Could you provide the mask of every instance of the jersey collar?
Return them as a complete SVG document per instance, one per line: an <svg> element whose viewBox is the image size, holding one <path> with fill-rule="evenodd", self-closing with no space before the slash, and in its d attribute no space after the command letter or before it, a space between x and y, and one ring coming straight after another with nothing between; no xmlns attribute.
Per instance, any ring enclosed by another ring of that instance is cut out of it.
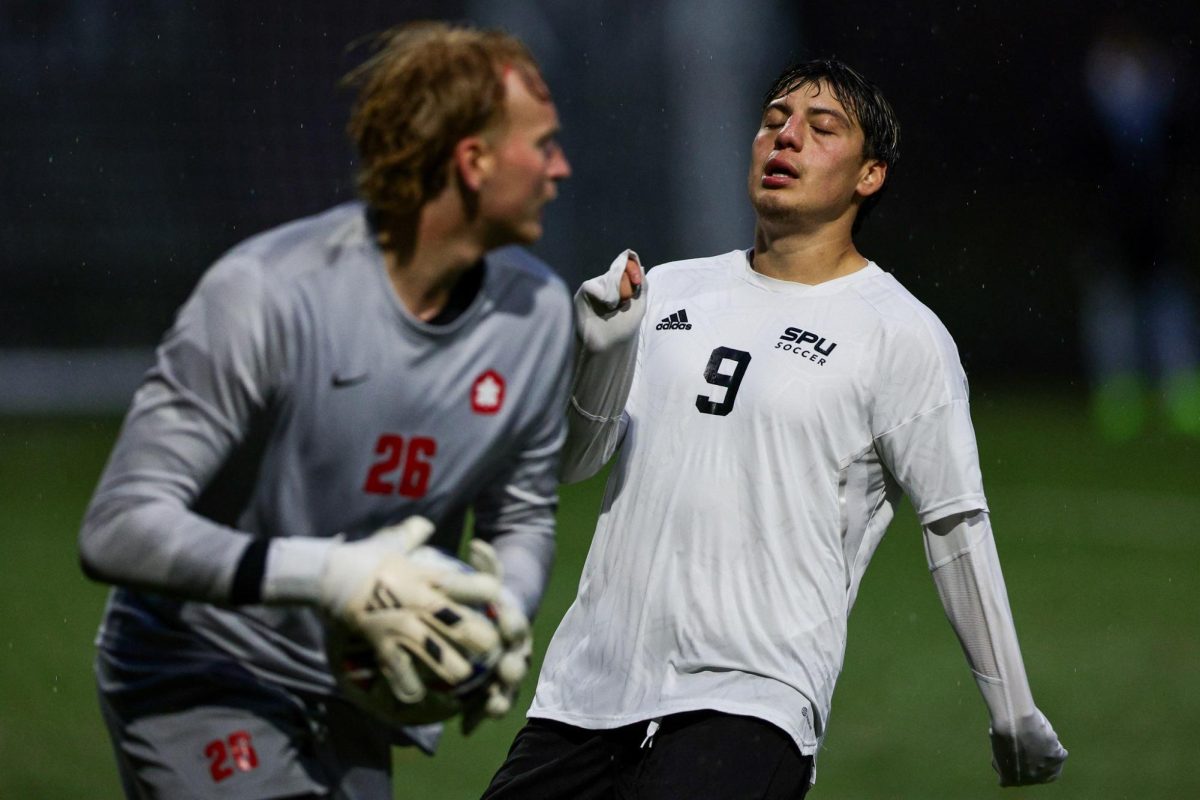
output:
<svg viewBox="0 0 1200 800"><path fill-rule="evenodd" d="M751 263L753 248L743 250L737 250L728 254L731 269L735 274L754 286L773 293L784 294L816 296L838 293L849 286L882 274L883 270L874 262L870 261L863 267L850 274L814 285L806 284L769 277L753 270Z"/></svg>

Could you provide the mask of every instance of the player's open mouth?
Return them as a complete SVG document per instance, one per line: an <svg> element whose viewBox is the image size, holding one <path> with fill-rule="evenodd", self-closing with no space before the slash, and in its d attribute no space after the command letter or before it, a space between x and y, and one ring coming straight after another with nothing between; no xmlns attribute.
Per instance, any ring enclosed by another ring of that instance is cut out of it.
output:
<svg viewBox="0 0 1200 800"><path fill-rule="evenodd" d="M778 188L786 185L799 176L798 172L782 158L772 157L765 163L761 180L761 185L766 188Z"/></svg>

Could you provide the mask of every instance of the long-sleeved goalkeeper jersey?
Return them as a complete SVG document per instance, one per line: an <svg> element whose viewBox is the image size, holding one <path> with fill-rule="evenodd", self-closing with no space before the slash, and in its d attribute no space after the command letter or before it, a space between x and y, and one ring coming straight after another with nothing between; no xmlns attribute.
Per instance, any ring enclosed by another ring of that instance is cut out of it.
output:
<svg viewBox="0 0 1200 800"><path fill-rule="evenodd" d="M253 237L213 265L180 311L136 396L86 515L80 537L84 559L95 576L115 584L97 639L104 655L118 657L126 675L145 679L233 662L259 678L302 692L329 694L334 686L324 658L322 624L314 610L302 607L231 606L231 589L240 558L254 537L360 537L416 513L438 525L432 544L457 553L466 510L473 509L475 534L493 541L504 565L506 584L532 613L540 599L552 557L557 471L572 343L570 301L561 280L528 253L512 247L487 254L481 288L467 309L446 325L425 324L408 313L394 293L361 205L349 204Z"/></svg>

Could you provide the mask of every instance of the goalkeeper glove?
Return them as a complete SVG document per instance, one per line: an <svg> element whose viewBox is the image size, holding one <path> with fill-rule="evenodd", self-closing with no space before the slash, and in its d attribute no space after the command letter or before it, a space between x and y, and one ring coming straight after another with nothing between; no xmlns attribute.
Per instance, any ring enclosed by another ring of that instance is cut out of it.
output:
<svg viewBox="0 0 1200 800"><path fill-rule="evenodd" d="M433 534L434 525L422 517L412 517L353 543L336 539L288 538L273 540L268 553L262 594L266 602L305 602L318 606L334 620L360 633L372 645L381 669L398 701L412 704L425 698L426 688L418 664L450 686L465 680L473 673L468 658L495 649L499 642L496 627L483 615L465 606L498 602L500 581L487 574L461 572L411 560L410 556Z"/></svg>
<svg viewBox="0 0 1200 800"><path fill-rule="evenodd" d="M529 621L516 597L506 588L502 588L494 605L503 652L495 668L492 680L464 707L462 727L464 735L469 735L485 717L501 718L511 710L522 681L528 672L532 650L532 633ZM485 541L474 539L470 542L468 561L481 575L490 576L498 582L502 580L503 568L494 548Z"/></svg>

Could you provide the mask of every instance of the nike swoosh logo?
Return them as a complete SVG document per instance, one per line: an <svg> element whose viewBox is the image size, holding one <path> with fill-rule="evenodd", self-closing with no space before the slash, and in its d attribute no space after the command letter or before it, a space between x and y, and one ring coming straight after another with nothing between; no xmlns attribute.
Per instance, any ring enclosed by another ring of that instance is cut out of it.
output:
<svg viewBox="0 0 1200 800"><path fill-rule="evenodd" d="M369 377L369 371L360 373L347 375L339 373L335 373L332 378L332 386L335 388L343 388L356 385L365 382Z"/></svg>

